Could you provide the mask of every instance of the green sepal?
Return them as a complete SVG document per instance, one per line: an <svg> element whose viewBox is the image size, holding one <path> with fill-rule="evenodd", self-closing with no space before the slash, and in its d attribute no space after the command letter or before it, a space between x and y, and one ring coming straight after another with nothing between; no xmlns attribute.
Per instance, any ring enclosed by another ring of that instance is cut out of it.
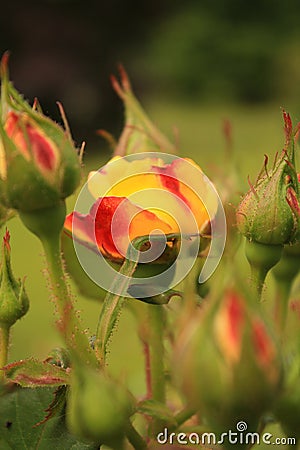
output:
<svg viewBox="0 0 300 450"><path fill-rule="evenodd" d="M9 243L10 237L9 232L7 231L2 243L2 264L0 276L0 327L10 327L18 320L26 314L29 308L29 301L24 284L24 280L16 280L12 272L10 257L11 252Z"/></svg>

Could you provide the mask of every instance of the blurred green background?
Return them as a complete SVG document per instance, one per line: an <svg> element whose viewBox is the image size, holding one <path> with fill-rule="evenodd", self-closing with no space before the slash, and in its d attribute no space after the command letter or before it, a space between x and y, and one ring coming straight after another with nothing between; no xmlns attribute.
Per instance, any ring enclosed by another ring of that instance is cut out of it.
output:
<svg viewBox="0 0 300 450"><path fill-rule="evenodd" d="M275 0L254 0L247 2L240 0L185 0L154 0L150 2L113 0L109 2L98 1L56 0L38 1L29 0L25 2L7 1L1 5L0 26L0 52L11 50L10 72L16 86L31 102L37 95L45 112L60 122L55 101L60 100L64 105L76 143L86 142L86 172L91 168L99 167L111 156L108 147L96 134L97 128L106 128L117 136L122 128L123 106L111 87L109 78L111 73L117 74L117 63L122 62L128 72L137 95L156 124L171 137L175 126L178 130L181 155L193 158L201 165L211 179L215 178L215 167L224 163L226 143L222 130L224 119L231 120L234 152L241 179L245 181L248 175L254 180L266 154L273 155L282 148L284 141L281 106L290 111L295 124L300 120L300 11L298 0L290 0L285 3ZM49 301L46 266L39 243L17 220L13 219L9 224L14 268L17 275L27 277L26 285L31 299L30 313L14 327L10 360L31 356L44 357L50 349L61 343L54 324L53 306ZM131 328L135 326L130 314L125 312L126 320L122 320L113 345L119 346L119 352L111 352L114 370L122 370L129 375L131 388L137 392L143 392L143 381L140 376L141 362L135 358L138 345ZM78 296L77 307L81 310L84 325L92 335L95 329L100 308L97 303ZM68 202L70 209L75 197Z"/></svg>

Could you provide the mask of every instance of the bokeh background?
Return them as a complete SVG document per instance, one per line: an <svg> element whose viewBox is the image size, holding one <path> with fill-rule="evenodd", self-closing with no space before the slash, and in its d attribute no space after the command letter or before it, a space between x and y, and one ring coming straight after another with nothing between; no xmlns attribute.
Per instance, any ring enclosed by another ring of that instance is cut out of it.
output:
<svg viewBox="0 0 300 450"><path fill-rule="evenodd" d="M156 124L171 137L175 126L178 131L181 154L195 159L214 181L214 167L223 162L226 143L222 129L224 120L231 120L234 154L242 181L249 175L253 180L263 161L265 152L271 156L281 149L284 142L281 107L289 110L295 123L300 120L300 16L299 0L256 0L249 1L237 0L153 0L146 2L137 0L85 1L76 0L18 1L2 1L0 13L0 51L11 51L10 73L16 87L31 102L37 96L45 112L60 123L56 101L62 101L77 145L86 140L86 169L100 167L110 156L109 148L96 133L97 129L104 128L118 136L123 124L123 107L110 85L110 74L117 74L117 65L121 62L128 72L137 95ZM44 278L47 272L40 245L15 218L9 223L15 273L20 277L27 276L27 287L31 300L31 311L14 329L10 360L31 356L44 357L52 347L61 344L55 329L53 312ZM125 312L126 320L120 322L120 329L113 344L121 349L115 357L114 366L118 371L126 359L132 387L142 390L142 382L138 373L141 368L132 355L137 345L130 330L134 325L130 316ZM99 309L98 303L78 296L78 308L82 310L83 322L92 334L96 326ZM121 338L126 331L126 340Z"/></svg>

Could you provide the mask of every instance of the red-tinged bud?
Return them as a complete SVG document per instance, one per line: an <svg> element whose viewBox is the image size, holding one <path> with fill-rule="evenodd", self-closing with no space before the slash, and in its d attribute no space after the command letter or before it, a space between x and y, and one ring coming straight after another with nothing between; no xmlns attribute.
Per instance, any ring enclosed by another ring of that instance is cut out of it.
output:
<svg viewBox="0 0 300 450"><path fill-rule="evenodd" d="M281 360L276 344L267 327L259 311L236 292L228 291L222 299L212 304L190 323L185 336L184 332L176 354L176 360L181 362L176 366L181 378L181 383L192 408L201 410L201 415L210 426L212 431L219 433L229 429L234 429L237 422L241 419L248 423L248 431L256 431L258 423L263 414L272 406L274 398L280 390L281 382Z"/></svg>
<svg viewBox="0 0 300 450"><path fill-rule="evenodd" d="M1 60L1 100L0 141L0 187L2 203L11 208L24 212L28 212L45 208L51 208L74 192L80 181L80 163L78 155L72 141L62 108L60 107L66 127L66 131L47 117L43 115L40 109L31 108L23 99L8 80L7 59L6 54Z"/></svg>
<svg viewBox="0 0 300 450"><path fill-rule="evenodd" d="M282 393L277 399L275 406L275 414L287 436L292 436L299 440L300 436L299 420L300 412L300 360L297 356L292 362L287 365L286 370L286 375Z"/></svg>
<svg viewBox="0 0 300 450"><path fill-rule="evenodd" d="M0 275L0 327L11 327L15 322L26 314L29 308L29 302L24 285L24 280L16 280L12 272L10 258L11 253L9 232L7 231L3 239L2 252L2 263Z"/></svg>

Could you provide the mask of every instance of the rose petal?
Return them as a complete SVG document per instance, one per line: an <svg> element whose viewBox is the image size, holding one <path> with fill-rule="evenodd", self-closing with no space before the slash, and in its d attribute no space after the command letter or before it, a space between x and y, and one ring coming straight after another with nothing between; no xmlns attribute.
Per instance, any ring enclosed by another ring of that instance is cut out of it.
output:
<svg viewBox="0 0 300 450"><path fill-rule="evenodd" d="M74 238L93 247L96 244L103 255L115 260L119 260L124 259L130 242L135 238L141 236L148 235L155 230L161 230L164 234L172 233L171 227L165 222L159 219L154 213L144 210L130 202L127 198L121 197L105 197L97 200L92 207L89 214L85 215L75 212L67 216L65 223L65 230L71 232L73 228Z"/></svg>

